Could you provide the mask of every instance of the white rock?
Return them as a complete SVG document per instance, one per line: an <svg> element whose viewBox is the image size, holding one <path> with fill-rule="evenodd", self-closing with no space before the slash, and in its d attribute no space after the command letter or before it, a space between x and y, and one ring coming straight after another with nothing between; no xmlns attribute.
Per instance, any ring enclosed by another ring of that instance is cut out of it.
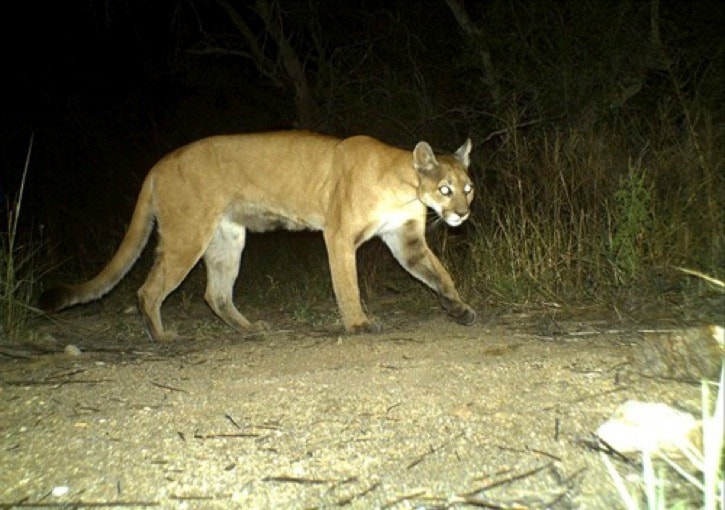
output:
<svg viewBox="0 0 725 510"><path fill-rule="evenodd" d="M56 497L60 497L66 495L69 491L69 487L67 486L54 486L52 490L52 496Z"/></svg>
<svg viewBox="0 0 725 510"><path fill-rule="evenodd" d="M647 403L630 400L621 405L610 419L599 427L598 437L620 453L643 451L655 452L659 450L670 451L676 451L681 447L691 443L690 436L698 427L699 423L691 414L677 410L663 403Z"/></svg>
<svg viewBox="0 0 725 510"><path fill-rule="evenodd" d="M68 356L73 357L77 357L81 356L82 353L80 349L76 346L72 344L68 344L64 349L64 353Z"/></svg>

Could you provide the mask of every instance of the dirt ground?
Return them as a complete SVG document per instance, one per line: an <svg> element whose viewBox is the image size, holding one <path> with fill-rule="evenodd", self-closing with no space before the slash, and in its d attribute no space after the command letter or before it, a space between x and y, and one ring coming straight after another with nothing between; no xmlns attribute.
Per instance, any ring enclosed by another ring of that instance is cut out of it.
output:
<svg viewBox="0 0 725 510"><path fill-rule="evenodd" d="M577 311L557 309L482 311L478 323L468 328L449 322L436 306L412 313L381 302L373 310L386 328L381 335L344 336L330 323L325 328L308 325L284 313L270 318L261 311L248 315L267 319L273 329L261 337L243 338L227 329L203 305L163 309L166 321L187 337L174 343L154 344L145 337L136 313L110 313L95 305L70 310L39 326L38 333L24 345L2 346L0 355L0 508L77 508L97 506L116 508L354 508L552 508L615 509L623 506L591 440L598 427L627 399L662 402L699 415L700 386L638 375L629 361L643 328L674 326L614 322ZM640 467L612 458L623 474L639 473ZM63 352L69 343L81 353Z"/></svg>

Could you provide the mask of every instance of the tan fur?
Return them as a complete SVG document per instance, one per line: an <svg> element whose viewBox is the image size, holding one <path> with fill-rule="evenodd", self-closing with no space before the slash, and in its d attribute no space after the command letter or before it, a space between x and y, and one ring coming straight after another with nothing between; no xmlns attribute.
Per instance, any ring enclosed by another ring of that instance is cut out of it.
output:
<svg viewBox="0 0 725 510"><path fill-rule="evenodd" d="M261 328L260 324L251 324L233 305L232 295L247 231L258 232L279 228L322 230L327 248L334 290L345 328L349 331L379 331L380 327L365 316L360 302L355 256L356 248L375 235L382 238L405 269L438 292L446 309L459 323L470 324L476 318L472 309L462 302L448 273L428 247L425 240L426 207L431 207L448 225L457 226L468 217L473 191L467 172L471 144L469 139L453 156L435 156L427 143L421 141L412 152L391 147L369 137L358 136L342 140L302 131L218 136L197 141L168 154L151 169L142 187L131 224L116 254L98 276L82 285L53 287L41 296L41 307L51 312L99 298L117 284L137 259L156 219L159 240L155 265L138 293L141 311L150 336L156 340L174 338L174 333L163 329L160 313L161 304L203 256L208 275L205 299L216 314L232 327L243 332Z"/></svg>

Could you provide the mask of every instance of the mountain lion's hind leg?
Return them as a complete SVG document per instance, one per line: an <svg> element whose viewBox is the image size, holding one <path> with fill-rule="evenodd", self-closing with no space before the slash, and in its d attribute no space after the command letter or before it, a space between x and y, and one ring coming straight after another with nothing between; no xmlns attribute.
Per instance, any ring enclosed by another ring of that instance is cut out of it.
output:
<svg viewBox="0 0 725 510"><path fill-rule="evenodd" d="M204 260L207 270L207 286L205 294L205 299L213 311L228 325L238 331L245 333L266 329L266 324L262 322L251 323L238 311L233 302L233 287L238 275L242 251L245 245L246 233L245 227L223 218L214 233L211 241L204 255Z"/></svg>
<svg viewBox="0 0 725 510"><path fill-rule="evenodd" d="M203 248L203 241L199 240L195 243L179 242L179 240L170 243L164 242L164 238L161 234L154 264L146 280L138 292L140 310L149 334L154 341L166 341L175 339L178 335L172 331L164 330L161 319L160 310L162 303L166 298L183 280L199 259Z"/></svg>
<svg viewBox="0 0 725 510"><path fill-rule="evenodd" d="M391 250L394 256L406 270L438 293L446 310L451 318L462 325L471 325L475 320L475 313L472 308L462 301L449 274L437 257L431 251L427 245L424 235L424 228L422 224L414 221L410 221L396 231L386 233L381 237Z"/></svg>

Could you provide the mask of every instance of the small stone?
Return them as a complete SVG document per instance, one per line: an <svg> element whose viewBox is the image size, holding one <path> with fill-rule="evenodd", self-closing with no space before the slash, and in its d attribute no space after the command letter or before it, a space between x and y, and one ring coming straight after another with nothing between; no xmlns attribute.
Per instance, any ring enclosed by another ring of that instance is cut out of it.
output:
<svg viewBox="0 0 725 510"><path fill-rule="evenodd" d="M73 357L77 357L81 356L82 353L80 349L76 346L72 344L68 344L64 349L64 353L68 356Z"/></svg>
<svg viewBox="0 0 725 510"><path fill-rule="evenodd" d="M54 486L52 490L52 496L56 497L60 497L66 495L69 491L69 487L67 486Z"/></svg>

